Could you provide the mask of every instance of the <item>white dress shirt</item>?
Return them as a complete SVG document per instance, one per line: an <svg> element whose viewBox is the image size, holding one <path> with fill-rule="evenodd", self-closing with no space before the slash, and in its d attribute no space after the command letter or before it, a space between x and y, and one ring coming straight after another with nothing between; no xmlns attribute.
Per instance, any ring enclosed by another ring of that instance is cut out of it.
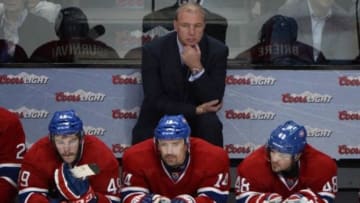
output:
<svg viewBox="0 0 360 203"><path fill-rule="evenodd" d="M330 8L325 16L317 16L311 6L311 5L308 0L307 2L309 7L311 20L312 30L312 38L313 44L311 45L315 48L314 51L314 57L315 61L318 57L319 53L320 50L321 52L321 45L324 27L326 22L327 18L331 16L332 11Z"/></svg>

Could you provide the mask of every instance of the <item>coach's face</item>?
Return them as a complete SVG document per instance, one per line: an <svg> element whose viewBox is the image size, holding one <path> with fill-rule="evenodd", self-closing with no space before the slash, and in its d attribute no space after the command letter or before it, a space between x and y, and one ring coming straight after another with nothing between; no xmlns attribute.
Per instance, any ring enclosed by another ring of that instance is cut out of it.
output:
<svg viewBox="0 0 360 203"><path fill-rule="evenodd" d="M199 43L204 33L205 25L205 20L203 15L200 11L194 10L191 11L184 9L178 12L177 18L173 23L175 31L177 32L179 40L184 46L192 46Z"/></svg>
<svg viewBox="0 0 360 203"><path fill-rule="evenodd" d="M70 164L75 161L79 149L80 143L80 139L76 134L72 134L70 135L58 135L54 136L54 143L59 154L65 163L70 163Z"/></svg>
<svg viewBox="0 0 360 203"><path fill-rule="evenodd" d="M184 139L174 139L172 140L158 140L157 142L157 146L160 153L161 159L168 165L174 167L178 166L183 164L185 160L187 151L187 144L186 144Z"/></svg>

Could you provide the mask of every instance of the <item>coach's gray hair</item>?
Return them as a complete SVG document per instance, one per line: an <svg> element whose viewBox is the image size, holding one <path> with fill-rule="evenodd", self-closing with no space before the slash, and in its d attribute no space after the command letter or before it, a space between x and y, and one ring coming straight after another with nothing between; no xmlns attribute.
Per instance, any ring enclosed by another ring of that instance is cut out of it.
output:
<svg viewBox="0 0 360 203"><path fill-rule="evenodd" d="M205 22L206 18L206 13L203 7L197 3L189 2L181 5L180 6L176 11L175 20L178 20L178 16L180 12L198 13L200 13L203 17Z"/></svg>

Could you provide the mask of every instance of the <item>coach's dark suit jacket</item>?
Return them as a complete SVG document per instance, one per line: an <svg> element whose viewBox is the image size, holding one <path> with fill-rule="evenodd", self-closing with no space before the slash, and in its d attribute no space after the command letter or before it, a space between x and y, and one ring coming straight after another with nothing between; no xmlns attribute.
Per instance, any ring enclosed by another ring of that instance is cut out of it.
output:
<svg viewBox="0 0 360 203"><path fill-rule="evenodd" d="M201 51L201 60L202 64L205 69L205 73L199 78L193 82L188 82L189 73L188 68L182 65L177 43L177 32L172 32L162 37L158 38L143 46L142 59L142 74L144 97L138 121L133 130L133 140L142 140L153 136L153 131L161 117L166 114L183 114L189 120L195 116L196 106L202 103L215 99L222 100L224 93L228 51L228 47L219 41L205 34L199 44Z"/></svg>
<svg viewBox="0 0 360 203"><path fill-rule="evenodd" d="M355 17L347 14L344 9L343 9L334 3L332 6L332 14L327 18L324 26L321 47L320 51L324 54L325 58L330 60L334 59L337 60L354 59L358 54L357 45ZM298 24L298 40L306 44L313 46L312 34L311 19L309 8L306 0L293 0L292 3L285 4L279 9L279 13L286 16L290 16L295 18Z"/></svg>

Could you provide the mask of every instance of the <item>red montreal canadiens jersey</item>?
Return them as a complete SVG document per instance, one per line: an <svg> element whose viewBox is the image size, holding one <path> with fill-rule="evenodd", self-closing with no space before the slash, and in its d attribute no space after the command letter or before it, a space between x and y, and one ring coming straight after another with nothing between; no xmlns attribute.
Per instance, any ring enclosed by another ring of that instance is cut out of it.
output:
<svg viewBox="0 0 360 203"><path fill-rule="evenodd" d="M46 136L37 141L28 151L24 159L21 169L18 183L19 187L19 202L24 203L48 203L48 199L51 191L56 191L56 186L54 180L54 172L62 163L61 159L57 154L55 147L51 142L48 136ZM110 203L116 203L120 202L119 189L119 165L117 160L109 148L104 143L94 136L86 135L84 137L83 152L80 160L77 165L96 163L99 167L101 173L89 177L89 181L98 198L98 203Z"/></svg>
<svg viewBox="0 0 360 203"><path fill-rule="evenodd" d="M22 160L26 150L25 141L25 134L21 123L17 115L5 109L0 107L0 198L1 202L13 202L15 197L17 193L16 187L18 175L20 168Z"/></svg>
<svg viewBox="0 0 360 203"><path fill-rule="evenodd" d="M195 198L197 203L210 202L214 202L214 200L226 200L228 195L230 186L229 167L229 161L228 154L222 149L198 138L190 138L190 162L185 170L175 182L163 167L160 160L160 156L156 150L153 139L149 139L133 146L125 151L122 159L123 171L122 179L123 185L121 192L124 203L130 203L133 198L140 193L150 193L159 194L167 197L171 199L178 195L185 194L191 195ZM201 194L207 196L199 196Z"/></svg>
<svg viewBox="0 0 360 203"><path fill-rule="evenodd" d="M304 149L303 153L300 158L300 166L298 182L294 181L294 185L290 188L285 184L277 174L272 172L271 166L268 160L268 155L265 146L258 149L252 153L239 164L237 168L237 177L235 185L237 203L247 202L248 203L254 203L261 193L279 193L284 199L302 189L306 189L308 188L315 193L316 193L319 199L328 200L329 202L333 202L337 188L337 167L335 161L325 154L317 150L308 144L307 144ZM320 203L326 201L318 201Z"/></svg>

